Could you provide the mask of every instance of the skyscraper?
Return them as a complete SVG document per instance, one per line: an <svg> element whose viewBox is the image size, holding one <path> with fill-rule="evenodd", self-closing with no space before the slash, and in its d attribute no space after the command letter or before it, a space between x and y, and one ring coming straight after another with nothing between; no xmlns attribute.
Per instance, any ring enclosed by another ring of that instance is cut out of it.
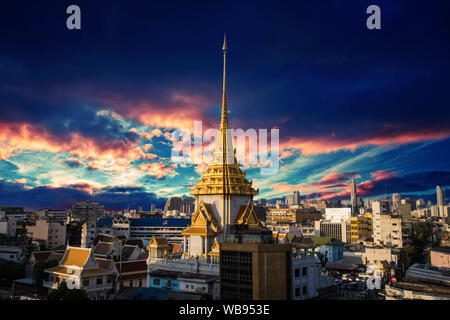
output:
<svg viewBox="0 0 450 320"><path fill-rule="evenodd" d="M439 206L444 206L445 204L445 194L443 189L438 185L436 188L437 204Z"/></svg>
<svg viewBox="0 0 450 320"><path fill-rule="evenodd" d="M392 196L392 212L398 212L398 209L401 203L401 198L402 198L401 194L397 193L393 193Z"/></svg>
<svg viewBox="0 0 450 320"><path fill-rule="evenodd" d="M299 205L300 203L300 192L298 191L294 191L293 194L289 195L286 196L286 205L288 206L295 205Z"/></svg>
<svg viewBox="0 0 450 320"><path fill-rule="evenodd" d="M355 215L357 206L357 192L355 179L351 179L351 186L350 184L351 190L351 200L352 214Z"/></svg>

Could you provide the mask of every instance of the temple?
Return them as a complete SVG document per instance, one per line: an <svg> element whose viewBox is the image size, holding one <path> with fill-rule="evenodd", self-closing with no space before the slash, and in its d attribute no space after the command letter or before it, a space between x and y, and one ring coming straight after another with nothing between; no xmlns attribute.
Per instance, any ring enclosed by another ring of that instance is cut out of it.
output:
<svg viewBox="0 0 450 320"><path fill-rule="evenodd" d="M258 190L254 189L251 182L246 179L246 174L242 171L236 158L232 135L229 129L226 90L226 59L227 51L226 36L222 48L224 61L223 70L223 80L222 107L220 125L212 161L205 172L190 193L195 196L195 210L191 220L191 225L183 231L184 241L184 258L198 257L208 258L217 246L217 242L221 243L226 239L227 229L231 224L246 224L253 228L258 228L260 224L253 207L253 196L258 194Z"/></svg>

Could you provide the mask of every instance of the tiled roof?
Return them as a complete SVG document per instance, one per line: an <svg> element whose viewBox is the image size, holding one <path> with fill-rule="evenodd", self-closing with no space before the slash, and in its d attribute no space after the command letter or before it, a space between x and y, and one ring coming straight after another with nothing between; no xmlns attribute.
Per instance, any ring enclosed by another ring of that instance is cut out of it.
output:
<svg viewBox="0 0 450 320"><path fill-rule="evenodd" d="M50 255L53 252L49 251L44 251L40 252L34 252L33 255L36 261L37 262L47 260L47 259Z"/></svg>
<svg viewBox="0 0 450 320"><path fill-rule="evenodd" d="M62 265L74 265L79 267L83 267L84 263L85 264L89 257L91 251L88 249L73 247L68 247L66 251L66 253L63 259L60 263Z"/></svg>
<svg viewBox="0 0 450 320"><path fill-rule="evenodd" d="M125 245L122 250L122 259L127 260L138 247L134 246Z"/></svg>
<svg viewBox="0 0 450 320"><path fill-rule="evenodd" d="M114 261L109 259L104 259L95 257L96 261L101 269L103 269L108 270L109 266L114 263Z"/></svg>
<svg viewBox="0 0 450 320"><path fill-rule="evenodd" d="M147 272L147 265L146 260L138 260L134 261L128 261L122 262L122 266L120 262L116 262L116 267L118 271L122 270L122 273L139 272L137 271Z"/></svg>
<svg viewBox="0 0 450 320"><path fill-rule="evenodd" d="M148 256L148 252L144 252L142 253L138 256L136 260L147 260Z"/></svg>
<svg viewBox="0 0 450 320"><path fill-rule="evenodd" d="M96 248L94 252L94 253L99 254L107 254L110 250L112 246L112 244L110 243L104 243L100 242Z"/></svg>
<svg viewBox="0 0 450 320"><path fill-rule="evenodd" d="M105 274L109 274L112 272L103 269L97 268L93 269L84 270L82 271L81 276L87 276L96 275Z"/></svg>
<svg viewBox="0 0 450 320"><path fill-rule="evenodd" d="M181 227L186 228L190 223L191 219L177 218L129 218L131 228L132 227ZM100 218L97 222L97 226L108 226L112 225L112 222L114 218L110 217Z"/></svg>
<svg viewBox="0 0 450 320"><path fill-rule="evenodd" d="M143 273L131 274L127 274L120 276L120 281L125 280L138 279L147 278L147 272L141 272Z"/></svg>

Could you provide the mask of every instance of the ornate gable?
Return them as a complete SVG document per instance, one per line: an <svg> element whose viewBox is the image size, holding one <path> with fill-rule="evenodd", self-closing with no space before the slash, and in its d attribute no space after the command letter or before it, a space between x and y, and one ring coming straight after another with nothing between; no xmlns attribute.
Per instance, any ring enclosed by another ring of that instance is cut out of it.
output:
<svg viewBox="0 0 450 320"><path fill-rule="evenodd" d="M254 205L251 200L250 200L246 206L241 206L238 214L235 220L235 223L240 224L245 224L250 226L248 227L259 227L260 223L260 221L256 214L254 207Z"/></svg>

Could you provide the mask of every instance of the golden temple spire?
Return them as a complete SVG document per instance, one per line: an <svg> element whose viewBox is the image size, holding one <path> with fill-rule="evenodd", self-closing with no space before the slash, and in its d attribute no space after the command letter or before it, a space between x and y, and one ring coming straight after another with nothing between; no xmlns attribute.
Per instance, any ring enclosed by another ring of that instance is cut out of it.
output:
<svg viewBox="0 0 450 320"><path fill-rule="evenodd" d="M220 125L220 129L228 129L228 113L227 109L226 90L226 55L227 49L226 38L226 34L224 34L224 40L222 49L224 57L223 74L223 92L222 107L221 120Z"/></svg>

